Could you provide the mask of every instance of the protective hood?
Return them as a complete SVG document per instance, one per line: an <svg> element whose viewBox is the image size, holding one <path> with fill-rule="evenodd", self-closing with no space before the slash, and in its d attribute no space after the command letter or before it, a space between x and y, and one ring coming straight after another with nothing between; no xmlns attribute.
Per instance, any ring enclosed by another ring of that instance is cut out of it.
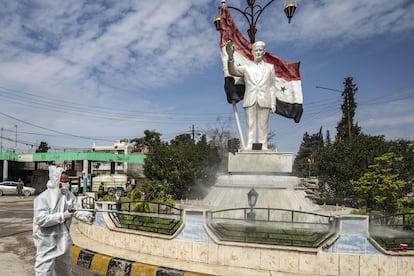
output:
<svg viewBox="0 0 414 276"><path fill-rule="evenodd" d="M53 166L49 166L49 179L47 183L47 187L49 191L49 198L48 200L53 208L55 208L59 200L62 195L59 188L60 177L62 172L65 171L63 168L58 167L51 165Z"/></svg>
<svg viewBox="0 0 414 276"><path fill-rule="evenodd" d="M53 165L51 166L49 166L49 179L47 183L47 188L51 189L55 188L59 188L60 177L62 172L65 171L63 168L57 167Z"/></svg>

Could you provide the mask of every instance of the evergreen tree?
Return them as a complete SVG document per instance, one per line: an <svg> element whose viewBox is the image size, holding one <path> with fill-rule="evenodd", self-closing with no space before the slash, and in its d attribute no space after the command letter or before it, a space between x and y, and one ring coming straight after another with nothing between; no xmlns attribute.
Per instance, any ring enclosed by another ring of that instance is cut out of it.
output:
<svg viewBox="0 0 414 276"><path fill-rule="evenodd" d="M337 130L337 140L340 140L357 136L361 133L361 127L359 127L357 123L354 125L353 119L355 115L357 104L355 100L355 95L358 89L357 85L353 83L353 77L346 77L343 83L344 85L344 90L342 93L343 100L343 104L341 105L342 115L341 121L339 121L336 128Z"/></svg>
<svg viewBox="0 0 414 276"><path fill-rule="evenodd" d="M325 145L326 147L330 146L331 143L330 132L328 129L326 132Z"/></svg>
<svg viewBox="0 0 414 276"><path fill-rule="evenodd" d="M50 148L47 143L48 142L41 141L40 144L36 150L36 153L48 152L48 151Z"/></svg>
<svg viewBox="0 0 414 276"><path fill-rule="evenodd" d="M295 159L293 167L293 170L296 176L305 177L311 175L315 175L315 172L313 166L314 161L314 157L318 151L324 147L324 143L322 131L322 126L318 133L310 135L306 132L303 137L303 140L299 149L298 154Z"/></svg>
<svg viewBox="0 0 414 276"><path fill-rule="evenodd" d="M155 131L145 130L144 133L144 137L131 139L131 143L134 143L134 152L138 152L143 153L151 152L154 147L158 147L162 144L161 139L161 134Z"/></svg>

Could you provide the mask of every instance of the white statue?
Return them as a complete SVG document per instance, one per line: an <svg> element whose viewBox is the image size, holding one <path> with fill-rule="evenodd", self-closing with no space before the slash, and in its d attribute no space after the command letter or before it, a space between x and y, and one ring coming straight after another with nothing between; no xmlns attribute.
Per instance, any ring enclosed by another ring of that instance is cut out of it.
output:
<svg viewBox="0 0 414 276"><path fill-rule="evenodd" d="M228 57L228 67L229 73L233 76L241 77L244 79L245 89L243 104L245 111L247 134L247 143L246 150L251 150L253 143L257 142L262 144L262 150L267 150L268 134L268 124L270 111L275 112L276 108L276 83L274 65L263 62L263 56L265 53L265 43L261 41L255 42L252 46L252 54L255 62L247 65L237 66L234 65L234 48L230 40L226 45L226 50ZM258 130L258 137L256 137L256 126Z"/></svg>

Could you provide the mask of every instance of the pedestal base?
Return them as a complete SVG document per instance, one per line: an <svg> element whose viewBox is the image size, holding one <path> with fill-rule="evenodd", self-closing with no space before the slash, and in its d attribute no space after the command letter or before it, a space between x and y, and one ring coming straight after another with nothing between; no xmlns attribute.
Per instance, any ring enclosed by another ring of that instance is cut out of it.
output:
<svg viewBox="0 0 414 276"><path fill-rule="evenodd" d="M256 173L292 173L293 153L287 153L271 151L253 151L248 151L236 152L235 154L229 153L228 162L228 173L243 173L247 172Z"/></svg>

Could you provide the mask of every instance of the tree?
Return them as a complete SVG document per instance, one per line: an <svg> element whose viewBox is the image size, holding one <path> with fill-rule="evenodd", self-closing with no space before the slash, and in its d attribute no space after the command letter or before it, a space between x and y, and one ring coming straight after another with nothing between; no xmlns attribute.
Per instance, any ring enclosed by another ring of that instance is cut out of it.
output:
<svg viewBox="0 0 414 276"><path fill-rule="evenodd" d="M304 177L310 175L316 175L312 167L314 162L314 158L317 152L324 147L324 142L322 132L322 126L318 133L310 135L305 131L301 145L299 149L298 154L294 161L293 170L297 176Z"/></svg>
<svg viewBox="0 0 414 276"><path fill-rule="evenodd" d="M231 117L223 118L222 116L218 116L220 117L217 117L215 125L208 130L207 134L211 139L214 143L217 148L219 153L222 158L226 158L228 151L228 141L234 137L233 133L230 129L230 124L232 120L232 118Z"/></svg>
<svg viewBox="0 0 414 276"><path fill-rule="evenodd" d="M276 132L273 130L269 130L268 135L268 149L276 150L276 144L272 143L272 142L276 137Z"/></svg>
<svg viewBox="0 0 414 276"><path fill-rule="evenodd" d="M400 179L401 179L407 183L405 190L406 193L409 193L413 191L412 183L414 179L414 146L412 141L404 140L389 141L390 146L388 150L395 153L396 155L404 157L402 161L395 164L394 165L398 171L400 175Z"/></svg>
<svg viewBox="0 0 414 276"><path fill-rule="evenodd" d="M144 165L144 173L147 179L144 185L144 190L147 199L152 200L151 196L155 196L159 195L161 190L163 191L163 196L171 195L175 199L180 199L187 198L195 194L200 195L198 189L205 190L209 185L213 185L215 181L215 177L220 161L218 154L217 147L209 145L204 134L196 144L189 134L184 134L176 137L168 143L163 143L156 147L153 147L152 151L147 154Z"/></svg>
<svg viewBox="0 0 414 276"><path fill-rule="evenodd" d="M48 142L41 141L40 144L36 150L36 153L47 152L48 152L48 151L50 148L47 143Z"/></svg>
<svg viewBox="0 0 414 276"><path fill-rule="evenodd" d="M357 204L357 196L354 187L354 183L368 170L368 165L373 163L375 157L379 156L388 150L388 145L383 136L362 135L341 141L337 141L328 147L324 147L315 154L315 165L316 173L319 177L320 182L319 192L323 202L336 203L354 206Z"/></svg>
<svg viewBox="0 0 414 276"><path fill-rule="evenodd" d="M337 140L340 140L353 137L359 135L361 131L361 127L359 127L357 123L354 125L353 119L355 115L357 104L355 100L355 95L358 89L357 85L353 83L353 77L346 77L343 83L344 85L344 91L342 92L343 102L341 106L342 114L342 118L338 123L336 128L337 130Z"/></svg>
<svg viewBox="0 0 414 276"><path fill-rule="evenodd" d="M402 157L398 157L393 152L388 152L374 159L374 164L369 166L368 171L361 177L356 182L355 190L357 191L359 200L365 202L368 210L378 210L385 214L394 214L397 210L398 206L397 201L402 194L402 190L405 185L405 182L399 179L399 175L395 168L396 164L402 161Z"/></svg>
<svg viewBox="0 0 414 276"><path fill-rule="evenodd" d="M325 146L327 147L331 145L330 131L328 130L326 131Z"/></svg>
<svg viewBox="0 0 414 276"><path fill-rule="evenodd" d="M162 144L161 139L161 134L155 131L145 130L144 133L144 137L131 139L131 143L134 143L134 152L138 152L143 153L151 152L153 148L154 148L161 145Z"/></svg>

